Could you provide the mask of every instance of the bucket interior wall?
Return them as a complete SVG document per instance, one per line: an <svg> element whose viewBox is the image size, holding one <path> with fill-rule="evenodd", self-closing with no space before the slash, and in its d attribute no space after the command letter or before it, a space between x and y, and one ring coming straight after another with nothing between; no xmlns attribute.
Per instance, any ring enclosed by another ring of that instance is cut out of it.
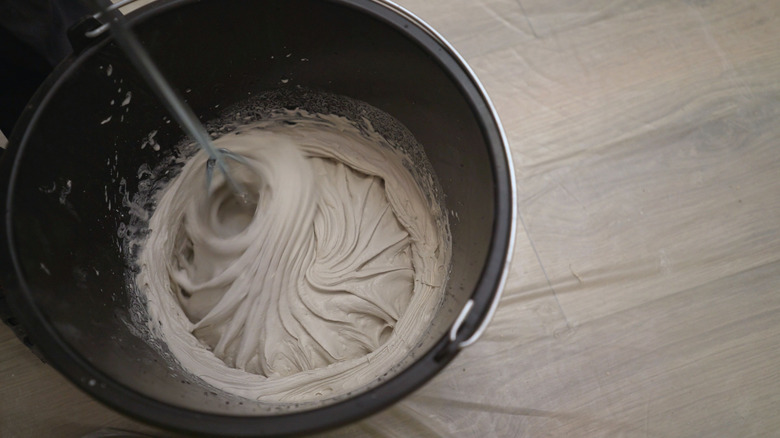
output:
<svg viewBox="0 0 780 438"><path fill-rule="evenodd" d="M172 404L206 412L255 415L270 412L268 406L246 401L240 406L227 396L212 394L133 333L129 306L132 290L127 287L128 260L123 255L118 227L129 219L122 199L136 191L139 167L145 163L153 167L183 136L173 122L165 123L166 113L112 43L88 51L68 68L42 104L39 115L28 128L27 138L20 151L16 179L12 187L12 242L35 305L70 346L105 375L145 395ZM425 351L446 333L480 277L491 241L494 209L494 179L482 131L458 82L426 51L393 26L339 3L300 0L268 1L214 0L193 3L171 2L160 13L142 12L136 31L171 82L177 86L204 121L216 117L223 109L265 90L304 88L342 95L363 101L388 113L405 125L423 146L444 191L452 235L452 267L444 304L418 349ZM140 146L154 130L161 150ZM100 385L100 377L85 375L84 380Z"/></svg>

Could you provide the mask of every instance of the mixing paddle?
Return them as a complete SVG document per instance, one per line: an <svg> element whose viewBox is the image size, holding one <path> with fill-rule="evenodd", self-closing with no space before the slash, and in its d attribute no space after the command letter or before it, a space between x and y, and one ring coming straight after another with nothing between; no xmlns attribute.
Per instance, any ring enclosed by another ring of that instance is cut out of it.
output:
<svg viewBox="0 0 780 438"><path fill-rule="evenodd" d="M136 0L126 0L111 4L110 3L101 5L99 0L87 0L97 11L95 18L106 17L108 26L117 43L143 78L161 100L165 107L189 137L209 156L206 167L207 177L207 190L210 189L213 172L215 167L222 172L234 194L244 203L249 203L249 197L247 192L241 184L231 175L226 162L226 157L243 164L247 164L246 159L226 149L219 149L214 146L208 133L192 110L178 93L174 90L131 30L119 8Z"/></svg>

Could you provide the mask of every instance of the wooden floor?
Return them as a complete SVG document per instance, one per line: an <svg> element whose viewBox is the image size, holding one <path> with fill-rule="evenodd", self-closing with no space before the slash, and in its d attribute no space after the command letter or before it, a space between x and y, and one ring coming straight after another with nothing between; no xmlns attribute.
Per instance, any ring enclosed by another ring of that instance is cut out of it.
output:
<svg viewBox="0 0 780 438"><path fill-rule="evenodd" d="M404 0L399 2L438 29L468 60L492 97L508 133L517 174L520 221L511 276L496 317L485 335L423 389L381 414L334 432L329 436L591 437L780 437L780 1L672 0ZM78 436L106 426L151 431L95 403L26 351L5 327L0 332L0 437Z"/></svg>

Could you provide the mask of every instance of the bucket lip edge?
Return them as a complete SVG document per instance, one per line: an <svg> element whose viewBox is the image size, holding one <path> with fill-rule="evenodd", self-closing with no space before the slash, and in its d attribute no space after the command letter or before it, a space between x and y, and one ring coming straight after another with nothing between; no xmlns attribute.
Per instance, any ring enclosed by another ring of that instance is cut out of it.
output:
<svg viewBox="0 0 780 438"><path fill-rule="evenodd" d="M516 237L518 212L516 179L513 160L507 136L497 111L483 84L463 56L437 31L425 21L407 9L391 0L369 0L378 3L383 3L425 31L437 42L444 47L460 66L472 82L482 98L491 116L499 135L505 158L508 174L510 210L510 218L508 239L509 244L506 250L502 269L493 299L487 312L477 328L467 339L459 341L458 348L463 349L475 343L482 335L491 321L498 307L506 283L513 254ZM457 320L463 321L470 313L473 301L469 300L464 306ZM458 337L458 331L462 324L453 323L449 336L453 342ZM499 220L497 215L495 221ZM487 260L486 265L491 261Z"/></svg>
<svg viewBox="0 0 780 438"><path fill-rule="evenodd" d="M466 62L450 44L428 24L397 4L384 0L327 0L334 3L353 7L376 18L384 18L367 9L368 5L375 4L411 23L446 50L446 56L451 57L470 81L488 111L490 120L479 120L480 125L490 121L492 126L481 126L483 130L495 129L500 141L508 177L510 218L506 235L497 236L497 223L503 218L497 210L505 199L497 195L492 241L485 266L498 263L502 269L499 278L494 282L481 273L471 297L490 289L494 291L490 306L484 316L469 313L468 320L476 319L479 324L466 340L461 339L456 350L444 360L433 360L435 353L449 343L447 332L419 359L391 378L374 387L351 398L311 410L272 416L237 416L196 411L159 401L113 380L92 365L57 334L27 293L15 298L12 307L23 306L34 315L28 319L46 322L43 324L26 324L28 329L37 341L51 364L83 391L115 409L139 419L163 427L202 433L224 433L224 429L208 423L226 418L233 422L239 422L244 426L269 426L271 422L284 420L294 427L277 427L273 433L296 433L333 428L377 412L408 395L433 377L464 347L474 342L483 333L495 312L505 284L515 240L517 207L514 171L511 154L504 130L497 113L483 86ZM13 130L18 143L6 158L13 170L4 178L3 195L9 194L16 181L16 161L23 151L30 126L34 125L50 93L82 59L108 42L103 42L90 47L57 68L30 101L36 106L26 119L23 130ZM2 231L6 238L2 257L10 257L11 263L7 271L20 272L16 251L10 239L12 223L9 210L14 196L8 196L3 205L5 222ZM129 14L128 19L139 20L175 7L197 2L199 0L166 0L157 5L153 3ZM423 49L430 50L429 46L389 20L381 21L410 38ZM98 391L83 375L101 378L107 385L105 391ZM30 288L25 279L16 277L7 283L28 292ZM304 424L306 419L312 420L315 415L321 417L314 429ZM494 151L488 142L494 174L498 170ZM494 244L503 247L506 240L506 250L494 255ZM196 420L201 429L187 427L186 421ZM390 385L402 377L407 381L407 385ZM467 99L475 114L480 113L471 99ZM171 414L178 414L178 421L168 421ZM133 399L134 408L130 409L127 403L128 398ZM436 61L442 64L441 55L433 54ZM331 410L341 414L337 420ZM361 405L362 409L353 409L356 403ZM404 388L397 391L394 386ZM504 188L497 184L497 190ZM378 392L385 397L377 397Z"/></svg>

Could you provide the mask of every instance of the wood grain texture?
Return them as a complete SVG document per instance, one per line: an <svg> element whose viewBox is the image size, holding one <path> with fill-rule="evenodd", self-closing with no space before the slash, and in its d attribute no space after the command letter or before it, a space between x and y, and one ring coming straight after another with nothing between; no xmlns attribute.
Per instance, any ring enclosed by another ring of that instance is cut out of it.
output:
<svg viewBox="0 0 780 438"><path fill-rule="evenodd" d="M520 224L510 278L497 315L484 336L420 391L380 414L322 436L693 437L780 437L780 138L780 2L592 0L402 0L401 4L434 26L467 58L493 99L509 136L518 179ZM104 426L151 431L95 403L35 358L2 327L0 339L0 437L77 436Z"/></svg>

